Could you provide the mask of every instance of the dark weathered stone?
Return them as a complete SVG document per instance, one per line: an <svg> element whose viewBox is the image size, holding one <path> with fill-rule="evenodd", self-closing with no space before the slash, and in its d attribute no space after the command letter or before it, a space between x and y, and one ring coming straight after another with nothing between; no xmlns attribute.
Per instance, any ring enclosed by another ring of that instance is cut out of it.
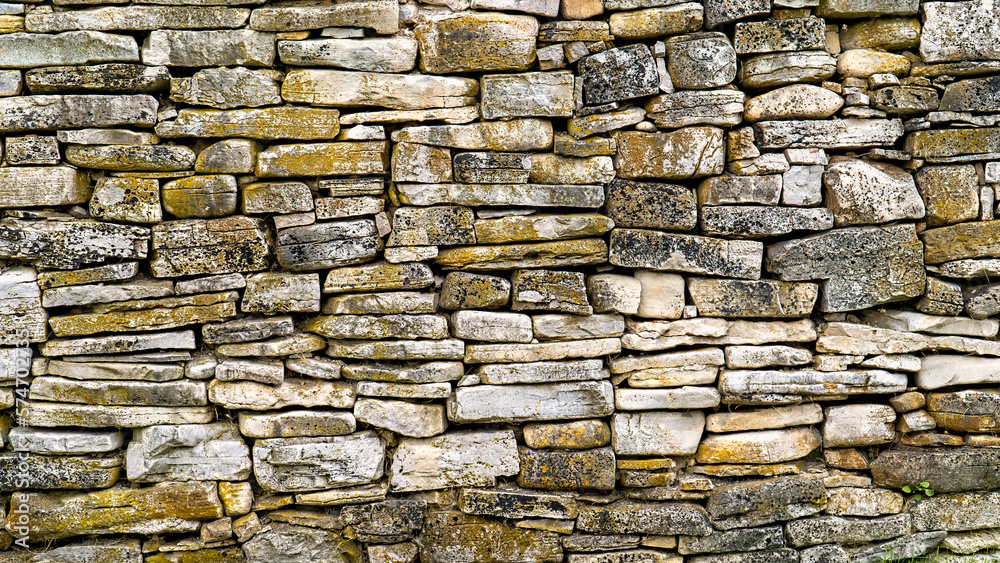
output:
<svg viewBox="0 0 1000 563"><path fill-rule="evenodd" d="M626 501L620 501L606 505L581 506L577 522L577 529L587 532L601 534L634 534L707 536L713 531L705 510L696 505L683 503L667 503L651 504Z"/></svg>
<svg viewBox="0 0 1000 563"><path fill-rule="evenodd" d="M936 546L942 542L948 534L946 531L933 531L931 532L917 533L891 541L869 546L853 554L850 559L851 563L878 563L885 561L886 553L891 554L894 559L905 559L915 558L929 553Z"/></svg>
<svg viewBox="0 0 1000 563"><path fill-rule="evenodd" d="M939 100L937 90L929 87L913 86L890 86L873 91L871 95L871 105L890 114L897 115L908 115L937 110L939 106Z"/></svg>
<svg viewBox="0 0 1000 563"><path fill-rule="evenodd" d="M781 51L795 51L817 49L826 49L825 21L818 18L792 18L757 22L740 23L736 25L733 38L736 52L740 55Z"/></svg>
<svg viewBox="0 0 1000 563"><path fill-rule="evenodd" d="M690 89L702 89L723 86L731 82L736 76L736 53L726 34L711 32L702 32L689 35L671 37L667 42L667 67L674 87Z"/></svg>
<svg viewBox="0 0 1000 563"><path fill-rule="evenodd" d="M277 261L285 268L295 271L326 269L338 266L357 264L373 260L382 246L374 221L366 219L352 221L328 222L287 229L279 233L277 240Z"/></svg>
<svg viewBox="0 0 1000 563"><path fill-rule="evenodd" d="M968 79L955 82L948 84L942 96L938 107L938 111L983 112L993 112L1000 111L1000 75L991 77Z"/></svg>
<svg viewBox="0 0 1000 563"><path fill-rule="evenodd" d="M368 504L345 506L341 512L341 521L344 525L352 526L357 539L366 542L393 542L408 539L422 527L427 506L424 501L404 500L389 500Z"/></svg>
<svg viewBox="0 0 1000 563"><path fill-rule="evenodd" d="M0 491L15 491L29 489L100 489L109 487L117 481L122 469L122 457L99 458L95 457L39 455L23 452L5 452L0 455Z"/></svg>
<svg viewBox="0 0 1000 563"><path fill-rule="evenodd" d="M865 543L902 536L910 531L910 517L907 513L885 517L859 520L845 519L838 516L823 516L793 520L786 525L786 536L791 545L798 548L827 543L841 543L846 544Z"/></svg>
<svg viewBox="0 0 1000 563"><path fill-rule="evenodd" d="M799 563L798 553L794 549L782 548L765 551L755 551L743 553L734 553L714 555L704 555L692 557L688 561L691 563Z"/></svg>
<svg viewBox="0 0 1000 563"><path fill-rule="evenodd" d="M769 0L707 0L704 2L705 8L705 28L713 28L721 24L728 23L754 16L765 16L770 13L771 8Z"/></svg>
<svg viewBox="0 0 1000 563"><path fill-rule="evenodd" d="M40 221L6 220L0 224L0 258L23 260L40 267L63 269L75 269L87 264L101 263L109 259L146 259L150 234L147 228L86 220L74 221Z"/></svg>
<svg viewBox="0 0 1000 563"><path fill-rule="evenodd" d="M948 393L932 393L927 396L927 411L942 429L960 432L995 432L1000 426L1000 392L981 390L967 390Z"/></svg>
<svg viewBox="0 0 1000 563"><path fill-rule="evenodd" d="M93 66L67 66L39 68L30 70L25 73L25 82L32 94L56 94L78 92L121 93L152 92L166 90L169 86L171 77L167 68L162 66L148 66L136 64L113 63Z"/></svg>
<svg viewBox="0 0 1000 563"><path fill-rule="evenodd" d="M615 485L615 456L611 448L604 448L575 452L536 450L521 447L519 451L520 455L520 472L517 479L518 484L524 487L555 490L605 489L613 489Z"/></svg>
<svg viewBox="0 0 1000 563"><path fill-rule="evenodd" d="M530 158L521 153L486 152L465 152L454 155L454 173L456 181L468 183L512 183L527 184L531 167Z"/></svg>
<svg viewBox="0 0 1000 563"><path fill-rule="evenodd" d="M588 104L598 104L629 99L658 93L660 80L652 54L645 45L635 44L606 51L584 58L580 63L580 73L583 77L585 99Z"/></svg>
<svg viewBox="0 0 1000 563"><path fill-rule="evenodd" d="M463 513L513 519L524 518L550 518L569 519L576 518L578 511L578 503L569 496L564 494L539 493L525 490L464 489L459 493L458 506Z"/></svg>
<svg viewBox="0 0 1000 563"><path fill-rule="evenodd" d="M686 188L672 184L630 181L618 179L611 182L607 188L606 211L618 227L627 227L669 230L692 230L696 226L697 208L693 192Z"/></svg>
<svg viewBox="0 0 1000 563"><path fill-rule="evenodd" d="M635 229L614 229L611 234L610 263L624 267L677 271L751 279L759 279L763 244L753 241L732 241L696 236Z"/></svg>
<svg viewBox="0 0 1000 563"><path fill-rule="evenodd" d="M1000 451L990 448L961 448L931 451L925 449L907 450L903 449L886 451L879 455L871 465L871 469L875 484L884 487L898 489L908 485L915 489L920 482L927 482L935 492L959 492L996 489L1000 487Z"/></svg>
<svg viewBox="0 0 1000 563"><path fill-rule="evenodd" d="M910 511L915 529L921 531L936 530L959 531L995 528L1000 514L1000 492L971 492L936 495L914 504Z"/></svg>
<svg viewBox="0 0 1000 563"><path fill-rule="evenodd" d="M781 526L772 527L735 529L727 531L717 531L707 536L687 536L683 535L678 538L678 553L682 554L740 552L755 551L784 547L783 530Z"/></svg>
<svg viewBox="0 0 1000 563"><path fill-rule="evenodd" d="M818 285L809 283L785 283L772 280L726 280L699 278L687 278L688 292L698 309L699 316L788 318L808 316L812 311L818 295Z"/></svg>
<svg viewBox="0 0 1000 563"><path fill-rule="evenodd" d="M794 476L727 485L714 489L708 499L706 507L716 528L726 530L741 527L759 526L774 522L789 520L817 513L821 511L826 503L827 497L825 488L821 479L811 476Z"/></svg>
<svg viewBox="0 0 1000 563"><path fill-rule="evenodd" d="M819 305L820 310L828 312L856 310L884 303L916 297L923 293L925 280L923 261L923 248L911 223L885 227L865 227L838 229L805 238L778 243L769 247L766 262L768 270L786 281L799 281L823 279L823 293Z"/></svg>
<svg viewBox="0 0 1000 563"><path fill-rule="evenodd" d="M827 208L810 208L759 206L727 206L709 207L702 207L700 221L701 229L704 234L716 236L727 236L737 238L761 238L781 235L800 230L818 231L831 229L834 225L834 215Z"/></svg>

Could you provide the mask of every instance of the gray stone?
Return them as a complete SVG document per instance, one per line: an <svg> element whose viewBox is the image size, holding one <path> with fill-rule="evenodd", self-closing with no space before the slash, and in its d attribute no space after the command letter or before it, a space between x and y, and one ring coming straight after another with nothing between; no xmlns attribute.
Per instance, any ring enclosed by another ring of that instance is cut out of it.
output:
<svg viewBox="0 0 1000 563"><path fill-rule="evenodd" d="M600 534L619 534L684 535L705 536L711 534L712 528L704 509L696 505L680 503L674 504L670 503L652 504L627 501L619 501L606 505L581 506L577 522L577 530Z"/></svg>
<svg viewBox="0 0 1000 563"><path fill-rule="evenodd" d="M25 74L25 82L32 94L56 94L86 91L105 94L116 93L124 94L165 90L169 87L170 75L167 67L120 63L112 63L92 66L64 66L29 69ZM139 138L148 137L149 133L123 132L119 131L114 135L127 134ZM107 139L103 144L127 144L130 142L113 139ZM68 138L60 142L80 143L79 139ZM148 144L147 140L136 144ZM81 144L97 144L89 141ZM60 131L57 135L65 133Z"/></svg>
<svg viewBox="0 0 1000 563"><path fill-rule="evenodd" d="M308 2L291 2L281 5L256 8L251 15L250 28L255 30L281 32L307 30L334 27L360 27L372 29L378 34L393 34L399 29L399 5L389 0L370 0L362 2L353 2L323 6L314 5Z"/></svg>
<svg viewBox="0 0 1000 563"><path fill-rule="evenodd" d="M355 403L354 414L358 421L378 428L382 428L401 435L419 438L423 438L443 434L447 426L444 406L439 404L418 404L405 401L362 398Z"/></svg>
<svg viewBox="0 0 1000 563"><path fill-rule="evenodd" d="M569 340L618 337L624 333L624 318L619 315L594 315L584 316L569 314L549 314L532 316L532 325L535 338L542 340Z"/></svg>
<svg viewBox="0 0 1000 563"><path fill-rule="evenodd" d="M832 229L836 218L828 208L807 208L760 206L719 206L717 207L703 207L700 219L701 231L707 235L741 238L760 238L776 236L804 230L815 231Z"/></svg>
<svg viewBox="0 0 1000 563"><path fill-rule="evenodd" d="M673 412L667 411L628 413L615 413L612 419L612 445L616 455L652 455L656 456L679 455L693 455L697 449L700 442L705 424L704 414L697 410L686 412Z"/></svg>
<svg viewBox="0 0 1000 563"><path fill-rule="evenodd" d="M744 464L748 463L761 464L775 464L805 457L821 446L819 431L811 428L798 427L782 429L731 433L709 435L701 440L695 458L698 463Z"/></svg>
<svg viewBox="0 0 1000 563"><path fill-rule="evenodd" d="M251 468L250 451L240 436L235 424L229 423L215 423L202 425L187 425L153 426L135 430L126 452L128 480L136 482L233 480L241 480L249 477Z"/></svg>
<svg viewBox="0 0 1000 563"><path fill-rule="evenodd" d="M706 555L696 556L689 559L690 563L763 563L767 562L782 563L797 563L799 560L796 550L785 548L771 550L742 553L735 553L716 555Z"/></svg>
<svg viewBox="0 0 1000 563"><path fill-rule="evenodd" d="M765 525L774 522L789 520L818 513L823 509L827 499L822 480L813 476L794 476L726 485L714 489L707 500L706 508L712 519L713 527L722 530Z"/></svg>
<svg viewBox="0 0 1000 563"><path fill-rule="evenodd" d="M51 96L29 96L0 99L0 132L6 133L86 127L100 127L130 125L150 126L155 122L158 104L154 97L146 95L127 95L115 96L93 95L55 95Z"/></svg>
<svg viewBox="0 0 1000 563"><path fill-rule="evenodd" d="M489 364L478 365L473 372L479 378L481 383L495 385L534 383L548 383L562 381L581 381L606 379L608 375L601 360L573 360L569 361L558 361L523 363Z"/></svg>
<svg viewBox="0 0 1000 563"><path fill-rule="evenodd" d="M578 503L570 497L562 494L537 493L526 490L498 490L467 488L460 491L457 505L463 513L508 518L552 518L571 519L576 518L578 511Z"/></svg>
<svg viewBox="0 0 1000 563"><path fill-rule="evenodd" d="M711 387L689 386L682 386L667 389L649 388L618 388L615 393L615 409L627 411L661 409L712 408L719 406L720 396L717 390Z"/></svg>
<svg viewBox="0 0 1000 563"><path fill-rule="evenodd" d="M801 239L779 243L769 247L766 262L768 271L777 274L782 280L795 281L824 278L823 293L819 303L820 310L827 312L856 310L879 304L920 296L924 288L923 249L912 225L903 225L887 227L865 227L838 229Z"/></svg>
<svg viewBox="0 0 1000 563"><path fill-rule="evenodd" d="M920 52L924 61L931 63L968 60L988 60L1000 58L1000 53L994 40L1000 30L996 18L996 6L988 3L965 3L957 4L937 2L923 8L924 25L921 31ZM911 0L904 3L911 9L906 13L916 13L917 9L916 3Z"/></svg>
<svg viewBox="0 0 1000 563"><path fill-rule="evenodd" d="M766 16L770 11L770 6L765 0L708 0L705 5L705 28L714 28L721 24L728 23L753 16Z"/></svg>
<svg viewBox="0 0 1000 563"><path fill-rule="evenodd" d="M340 534L314 527L292 525L275 521L243 544L243 550L236 556L249 563L291 563L302 558L319 563L338 563L348 557L349 553L361 551L354 542L345 540Z"/></svg>
<svg viewBox="0 0 1000 563"><path fill-rule="evenodd" d="M327 222L311 225L286 229L280 232L276 240L277 246L276 252L278 261L284 268L294 271L304 271L330 268L367 262L375 258L381 244L374 221L362 219L351 221Z"/></svg>
<svg viewBox="0 0 1000 563"><path fill-rule="evenodd" d="M506 183L527 184L531 168L531 159L526 155L518 153L480 152L464 152L455 155L454 162L454 174L457 181L465 183Z"/></svg>
<svg viewBox="0 0 1000 563"><path fill-rule="evenodd" d="M807 404L762 409L710 414L706 420L706 430L716 433L779 428L803 425L811 425L820 423L823 419L822 410L818 404L812 403ZM732 350L738 347L729 347L727 351Z"/></svg>
<svg viewBox="0 0 1000 563"><path fill-rule="evenodd" d="M970 492L939 495L925 499L914 505L910 512L912 516L914 528L919 531L938 530L961 531L993 528L1000 504L1000 493L992 492Z"/></svg>
<svg viewBox="0 0 1000 563"><path fill-rule="evenodd" d="M0 490L8 491L12 490L16 491L28 489L75 489L106 488L112 485L118 480L122 463L121 457L69 456L56 456L31 454L24 452L2 452L0 456Z"/></svg>
<svg viewBox="0 0 1000 563"><path fill-rule="evenodd" d="M602 235L614 228L614 222L606 215L594 213L583 213L579 214L540 214L528 216L510 216L493 219L480 219L475 222L476 241L481 244L492 244L529 241L563 240Z"/></svg>
<svg viewBox="0 0 1000 563"><path fill-rule="evenodd" d="M811 313L818 295L818 287L814 284L791 284L768 280L722 280L699 278L688 278L687 283L688 292L698 309L698 314L702 316L787 318L807 316Z"/></svg>
<svg viewBox="0 0 1000 563"><path fill-rule="evenodd" d="M794 547L799 548L828 543L861 544L904 536L910 532L910 517L907 513L868 520L850 520L835 516L824 516L794 520L786 524L786 534L790 543Z"/></svg>
<svg viewBox="0 0 1000 563"><path fill-rule="evenodd" d="M281 103L279 76L272 71L262 70L249 70L240 66L232 69L222 68L200 70L189 78L172 78L170 86L170 97L172 101L213 107L221 109L228 109L240 107L254 107Z"/></svg>
<svg viewBox="0 0 1000 563"><path fill-rule="evenodd" d="M852 554L850 559L851 563L876 563L883 561L886 553L891 553L894 557L909 558L919 557L930 552L949 534L945 531L936 531L913 534L891 541L870 546Z"/></svg>
<svg viewBox="0 0 1000 563"><path fill-rule="evenodd" d="M539 270L516 270L512 276L513 298L511 310L533 310L565 312L581 315L591 315L593 311L588 302L583 273Z"/></svg>
<svg viewBox="0 0 1000 563"><path fill-rule="evenodd" d="M765 149L788 148L813 148L834 149L891 146L903 133L902 123L898 120L867 119L778 121L762 122L754 125L759 147Z"/></svg>
<svg viewBox="0 0 1000 563"><path fill-rule="evenodd" d="M882 444L891 442L895 436L896 413L890 406L874 404L854 404L829 407L825 408L825 423L823 429L824 446L829 447L855 447Z"/></svg>
<svg viewBox="0 0 1000 563"><path fill-rule="evenodd" d="M801 370L797 371L745 370L721 370L719 380L719 388L726 403L735 404L784 404L801 402L803 397L839 397L864 394L884 394L899 393L906 389L907 375L880 370L835 371Z"/></svg>
<svg viewBox="0 0 1000 563"><path fill-rule="evenodd" d="M190 67L240 66L271 66L275 57L274 34L255 31L248 29L234 30L191 31L177 30L156 30L151 32L142 46L142 62L147 65L156 65Z"/></svg>
<svg viewBox="0 0 1000 563"><path fill-rule="evenodd" d="M323 288L323 293L364 292L420 289L433 285L433 275L428 265L419 263L395 264L376 263L367 265L334 269L327 274Z"/></svg>
<svg viewBox="0 0 1000 563"><path fill-rule="evenodd" d="M871 95L871 106L893 115L912 115L937 110L939 105L938 91L930 87L910 86L891 86L875 90Z"/></svg>
<svg viewBox="0 0 1000 563"><path fill-rule="evenodd" d="M919 8L919 3L913 0L821 0L817 12L819 16L833 18L854 18L877 17L887 15L909 15L916 14Z"/></svg>
<svg viewBox="0 0 1000 563"><path fill-rule="evenodd" d="M614 229L611 234L610 263L624 267L687 272L699 274L718 275L749 279L759 279L763 247L761 243L750 241L728 241L721 239L634 229Z"/></svg>
<svg viewBox="0 0 1000 563"><path fill-rule="evenodd" d="M630 99L659 93L659 77L653 57L648 48L640 44L612 49L586 57L580 63L580 72L583 78L585 100L589 104L599 104Z"/></svg>
<svg viewBox="0 0 1000 563"><path fill-rule="evenodd" d="M451 421L460 423L553 420L607 416L612 412L612 388L609 382L574 382L537 385L483 385L458 388L448 403L448 416Z"/></svg>
<svg viewBox="0 0 1000 563"><path fill-rule="evenodd" d="M995 489L1000 478L1000 470L997 463L1000 453L993 448L961 448L932 451L920 448L908 450L904 449L889 450L881 453L871 464L873 480L877 485L896 489L908 486L915 488L919 482L929 482L929 488L938 493L960 492Z"/></svg>
<svg viewBox="0 0 1000 563"><path fill-rule="evenodd" d="M34 33L47 33L80 30L112 31L117 30L136 30L149 31L161 29L236 28L245 24L250 14L248 9L212 6L190 7L173 6L169 7L137 5L133 6L113 6L71 11L54 11L48 6L29 12L25 19L25 30Z"/></svg>
<svg viewBox="0 0 1000 563"><path fill-rule="evenodd" d="M372 72L409 72L415 67L418 45L413 35L401 34L396 36L359 39L342 38L278 41L277 46L279 59L286 65L301 66L326 66Z"/></svg>
<svg viewBox="0 0 1000 563"><path fill-rule="evenodd" d="M625 39L648 39L696 31L701 28L703 21L703 9L699 4L687 2L661 7L654 7L642 10L615 13L610 15L609 19L610 31L613 36Z"/></svg>
<svg viewBox="0 0 1000 563"><path fill-rule="evenodd" d="M586 147L595 142L593 136L583 141L583 138L593 135L625 128L640 123L646 116L645 110L639 107L631 107L620 110L576 116L567 122L567 130L570 135L570 139L581 139L580 143ZM612 102L600 107L607 108L615 106L618 102ZM607 154L615 154L614 149ZM603 154L604 152L594 154Z"/></svg>
<svg viewBox="0 0 1000 563"><path fill-rule="evenodd" d="M776 205L782 193L782 176L776 175L746 176L736 176L726 175L707 178L698 187L698 203L703 206L734 204L751 204Z"/></svg>
<svg viewBox="0 0 1000 563"><path fill-rule="evenodd" d="M825 22L818 18L791 18L784 19L736 24L733 37L735 50L739 55L785 51L796 51L826 49Z"/></svg>
<svg viewBox="0 0 1000 563"><path fill-rule="evenodd" d="M849 563L849 559L845 550L838 545L832 544L827 544L804 549L799 552L800 559L800 563Z"/></svg>
<svg viewBox="0 0 1000 563"><path fill-rule="evenodd" d="M782 52L759 55L750 58L743 62L738 76L743 88L761 89L787 85L802 82L817 83L832 77L836 71L836 59L824 51L802 51L800 52Z"/></svg>
<svg viewBox="0 0 1000 563"><path fill-rule="evenodd" d="M70 31L61 34L9 33L0 37L0 67L9 68L27 68L62 65L80 65L109 62L139 62L139 50L135 39L129 36L108 34L97 31Z"/></svg>
<svg viewBox="0 0 1000 563"><path fill-rule="evenodd" d="M911 311L904 311L885 309L869 313L865 317L866 323L883 328L887 328L900 331L925 332L936 334L950 334L977 337L991 338L997 335L1000 322L995 319L974 320L967 317L939 316L928 315Z"/></svg>
<svg viewBox="0 0 1000 563"><path fill-rule="evenodd" d="M163 222L153 227L151 271L155 277L170 277L203 274L215 274L264 270L268 262L268 240L261 220L238 216L207 220L184 220Z"/></svg>
<svg viewBox="0 0 1000 563"><path fill-rule="evenodd" d="M64 429L53 429L33 428L20 426L11 429L8 436L11 449L15 451L28 451L36 454L57 455L66 455L110 452L119 449L123 443L123 434L119 431L95 431Z"/></svg>
<svg viewBox="0 0 1000 563"><path fill-rule="evenodd" d="M672 37L666 42L668 69L673 85L682 89L703 89L723 86L731 82L736 76L736 53L725 34L704 32L690 35ZM711 13L711 8L706 6L706 11Z"/></svg>
<svg viewBox="0 0 1000 563"><path fill-rule="evenodd" d="M780 526L772 527L737 529L725 531L717 531L707 536L679 536L678 541L677 552L683 555L702 553L744 552L770 549L783 547L784 543L783 532Z"/></svg>
<svg viewBox="0 0 1000 563"><path fill-rule="evenodd" d="M266 492L296 492L327 489L374 482L382 476L385 458L383 440L370 430L343 436L282 438L260 439L255 442L253 448L253 469L258 483Z"/></svg>
<svg viewBox="0 0 1000 563"><path fill-rule="evenodd" d="M534 118L523 118L506 121L480 122L463 125L408 126L392 133L392 140L396 142L409 142L471 150L514 151L548 150L554 141L551 121Z"/></svg>

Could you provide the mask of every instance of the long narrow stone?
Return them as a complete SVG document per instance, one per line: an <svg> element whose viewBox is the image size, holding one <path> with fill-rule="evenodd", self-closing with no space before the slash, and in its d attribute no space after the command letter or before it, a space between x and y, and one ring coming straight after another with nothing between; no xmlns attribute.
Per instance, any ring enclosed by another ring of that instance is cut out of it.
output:
<svg viewBox="0 0 1000 563"><path fill-rule="evenodd" d="M760 279L764 244L753 241L731 241L698 236L637 229L613 229L611 235L610 262L615 265L630 268L644 268L753 279Z"/></svg>
<svg viewBox="0 0 1000 563"><path fill-rule="evenodd" d="M842 322L834 322L825 324L816 342L817 352L826 353L856 355L902 354L924 351L947 351L977 355L1000 356L1000 343L992 340L977 339L958 336L931 336L915 333L872 327L865 325Z"/></svg>
<svg viewBox="0 0 1000 563"><path fill-rule="evenodd" d="M37 377L32 381L29 393L29 399L37 401L55 401L96 405L186 406L201 406L207 404L205 383L187 380L164 382L136 381L85 381L52 377Z"/></svg>
<svg viewBox="0 0 1000 563"><path fill-rule="evenodd" d="M570 419L609 416L613 411L613 389L609 381L585 382L553 383L537 385L480 385L458 388L448 403L448 419L455 423L511 422Z"/></svg>
<svg viewBox="0 0 1000 563"><path fill-rule="evenodd" d="M493 246L459 247L445 249L439 252L434 261L446 270L486 271L523 268L555 268L571 266L599 264L607 261L607 247L602 239L579 239L571 241L561 241Z"/></svg>
<svg viewBox="0 0 1000 563"><path fill-rule="evenodd" d="M310 70L294 70L288 73L282 85L281 94L285 101L305 103L322 106L347 107L366 107L375 106L398 110L410 110L469 106L475 104L480 85L474 80L463 78L392 74L330 70Z"/></svg>
<svg viewBox="0 0 1000 563"><path fill-rule="evenodd" d="M131 31L135 30L148 31L164 29L235 28L243 26L250 16L250 10L241 8L230 8L218 6L186 7L169 7L138 5L129 6L113 6L71 11L53 11L51 7L43 6L28 13L25 19L26 30L33 33L47 33L77 30L92 30L105 31L122 30Z"/></svg>
<svg viewBox="0 0 1000 563"><path fill-rule="evenodd" d="M900 393L905 390L907 383L906 374L877 370L868 370L829 372L810 370L784 371L773 370L721 370L719 377L719 387L725 402L732 404L783 404L799 402L805 397L814 397L821 400L825 397L837 398L845 396L863 394L885 394Z"/></svg>
<svg viewBox="0 0 1000 563"><path fill-rule="evenodd" d="M9 208L43 206L57 206L79 204L88 202L92 191L87 173L67 166L43 167L20 166L0 169L0 208Z"/></svg>
<svg viewBox="0 0 1000 563"><path fill-rule="evenodd" d="M388 143L384 141L370 141L366 142L347 142L281 145L273 146L259 154L256 169L256 175L263 178L305 176L384 174L388 169Z"/></svg>
<svg viewBox="0 0 1000 563"><path fill-rule="evenodd" d="M15 133L29 131L44 131L85 127L148 126L155 124L158 106L156 99L147 95L125 95L117 96L95 95L44 95L0 98L0 133Z"/></svg>
<svg viewBox="0 0 1000 563"><path fill-rule="evenodd" d="M279 41L277 45L279 58L285 65L300 66L320 66L339 67L354 70L374 72L406 72L412 70L416 63L418 44L412 35L403 34L385 38L343 39L317 39L297 41Z"/></svg>
<svg viewBox="0 0 1000 563"><path fill-rule="evenodd" d="M601 185L556 185L534 184L409 184L396 184L396 189L401 202L409 205L426 206L441 204L450 204L468 206L493 206L512 205L516 206L597 208L604 204L604 191Z"/></svg>
<svg viewBox="0 0 1000 563"><path fill-rule="evenodd" d="M297 492L319 490L372 483L382 477L385 458L385 447L383 441L371 429L344 436L276 438L256 440L253 449L253 459L254 473L260 486L267 492Z"/></svg>
<svg viewBox="0 0 1000 563"><path fill-rule="evenodd" d="M107 427L128 428L146 427L158 424L203 424L215 420L215 409L209 406L182 407L95 405L25 401L20 412L21 422L29 426L56 427L62 426L90 428L103 428Z"/></svg>
<svg viewBox="0 0 1000 563"><path fill-rule="evenodd" d="M152 246L153 250L150 265L151 273L157 277L175 277L188 275L233 273L264 270L269 262L269 239L262 220L240 216L234 216L217 219L205 220L194 219L163 222L153 227Z"/></svg>
<svg viewBox="0 0 1000 563"><path fill-rule="evenodd" d="M173 121L160 122L156 127L156 134L166 138L187 137L240 137L265 140L289 139L298 140L322 140L334 138L340 131L339 110L284 106L282 107L227 110L197 109L182 109Z"/></svg>
<svg viewBox="0 0 1000 563"><path fill-rule="evenodd" d="M801 148L843 149L886 146L892 146L904 133L901 120L859 119L841 119L839 120L800 120L763 122L754 124L754 128L757 134L757 146L762 149Z"/></svg>
<svg viewBox="0 0 1000 563"><path fill-rule="evenodd" d="M291 2L280 5L261 7L254 10L250 20L250 28L256 30L281 32L307 30L331 27L361 27L370 28L381 34L393 34L399 29L399 4L394 0L361 0L361 1L337 3L326 5L316 5L311 2Z"/></svg>
<svg viewBox="0 0 1000 563"><path fill-rule="evenodd" d="M99 263L111 259L141 259L146 258L150 235L148 228L137 227L89 220L59 221L35 221L14 219L0 224L0 258L14 259L28 261L40 267L67 269L77 268L85 264Z"/></svg>
<svg viewBox="0 0 1000 563"><path fill-rule="evenodd" d="M266 67L272 65L275 57L275 35L271 33L264 33L248 29L197 31L163 29L153 31L148 35L142 47L142 63L149 65L192 67L251 66Z"/></svg>
<svg viewBox="0 0 1000 563"><path fill-rule="evenodd" d="M135 39L129 36L108 34L96 31L71 31L55 35L18 32L0 35L0 68L30 68L63 65L81 65L108 62L139 62L139 50Z"/></svg>
<svg viewBox="0 0 1000 563"><path fill-rule="evenodd" d="M407 142L472 150L515 151L547 150L553 146L553 131L551 121L531 118L506 121L494 121L460 125L438 125L405 127L392 133L392 140L396 142Z"/></svg>

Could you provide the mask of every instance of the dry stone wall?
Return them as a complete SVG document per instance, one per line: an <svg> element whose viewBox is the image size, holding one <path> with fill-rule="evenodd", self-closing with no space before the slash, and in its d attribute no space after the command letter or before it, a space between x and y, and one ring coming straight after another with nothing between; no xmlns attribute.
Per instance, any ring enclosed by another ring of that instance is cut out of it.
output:
<svg viewBox="0 0 1000 563"><path fill-rule="evenodd" d="M867 563L937 552L940 561L995 562L1000 543L1000 321L1000 220L994 219L1000 178L1000 3L979 1L857 0L340 0L329 2L238 0L48 0L0 4L0 390L1 562L252 563Z"/></svg>

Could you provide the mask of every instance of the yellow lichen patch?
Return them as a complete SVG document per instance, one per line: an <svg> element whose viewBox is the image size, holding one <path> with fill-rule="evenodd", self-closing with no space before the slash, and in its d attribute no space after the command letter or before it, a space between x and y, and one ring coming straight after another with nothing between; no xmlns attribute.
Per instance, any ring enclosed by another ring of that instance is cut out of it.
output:
<svg viewBox="0 0 1000 563"><path fill-rule="evenodd" d="M383 141L349 142L283 145L273 147L259 154L256 174L260 177L280 177L367 174L384 174L388 168L388 143Z"/></svg>
<svg viewBox="0 0 1000 563"><path fill-rule="evenodd" d="M87 335L103 332L124 332L138 330L161 330L200 323L221 321L236 316L236 307L234 302L227 302L202 307L196 306L184 306L170 309L160 308L136 311L125 311L96 314L84 314L50 318L50 325L57 337Z"/></svg>
<svg viewBox="0 0 1000 563"><path fill-rule="evenodd" d="M0 15L0 34L12 33L25 31L24 17L13 15Z"/></svg>
<svg viewBox="0 0 1000 563"><path fill-rule="evenodd" d="M603 263L607 260L607 244L601 239L582 239L574 241L496 246L462 247L443 249L434 261L445 269L486 270L521 268L557 267Z"/></svg>
<svg viewBox="0 0 1000 563"><path fill-rule="evenodd" d="M560 424L530 424L525 426L524 431L526 444L534 448L547 448L580 450L604 446L610 443L611 436L610 429L606 423L600 420L583 420Z"/></svg>

